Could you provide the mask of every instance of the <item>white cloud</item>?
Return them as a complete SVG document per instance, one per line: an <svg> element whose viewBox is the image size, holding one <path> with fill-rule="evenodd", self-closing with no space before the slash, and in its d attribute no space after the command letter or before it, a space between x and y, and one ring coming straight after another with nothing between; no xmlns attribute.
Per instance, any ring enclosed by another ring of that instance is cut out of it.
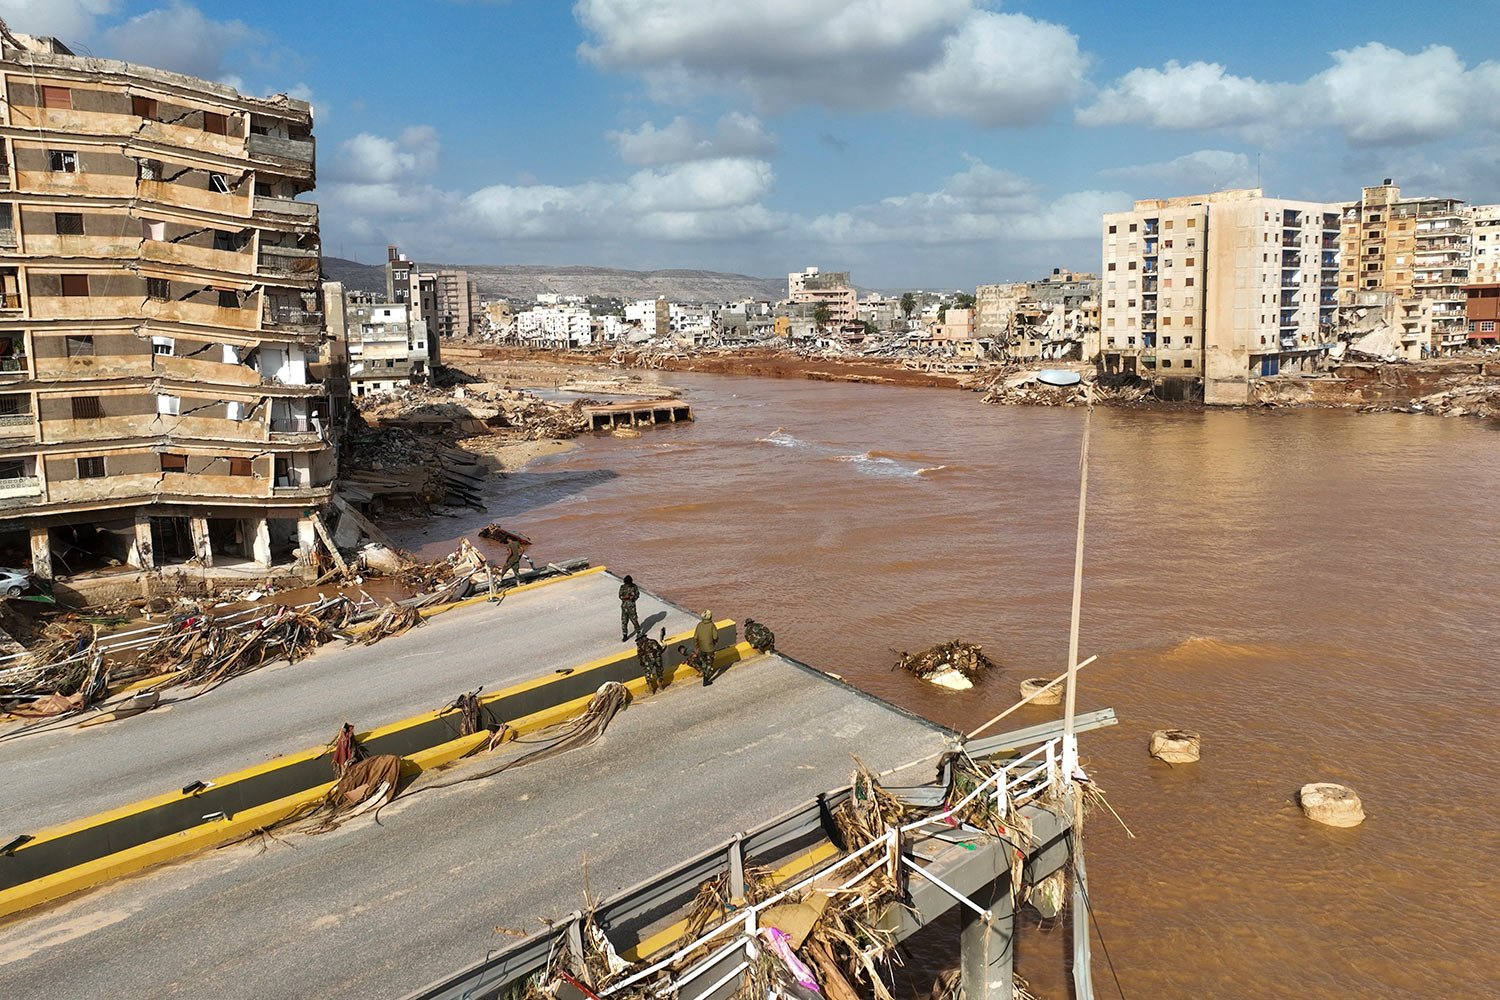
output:
<svg viewBox="0 0 1500 1000"><path fill-rule="evenodd" d="M1074 101L1083 88L1086 59L1080 54L1076 37L1064 27L1021 15L976 11L945 41L942 58L932 66L910 76L910 105L915 109L937 117L964 118L986 126L1017 126L1043 121L1063 103Z"/></svg>
<svg viewBox="0 0 1500 1000"><path fill-rule="evenodd" d="M118 0L0 0L0 18L4 19L11 31L31 35L56 37L68 45L85 43L93 36L96 18L112 13L118 8Z"/></svg>
<svg viewBox="0 0 1500 1000"><path fill-rule="evenodd" d="M1142 124L1165 129L1202 129L1260 124L1278 113L1287 113L1290 109L1283 99L1288 88L1226 73L1224 66L1216 63L1195 62L1185 65L1170 60L1162 69L1138 68L1130 71L1111 87L1102 91L1091 106L1078 110L1076 118L1080 124L1092 126Z"/></svg>
<svg viewBox="0 0 1500 1000"><path fill-rule="evenodd" d="M1434 45L1412 54L1378 43L1332 52L1333 66L1300 83L1270 82L1230 74L1218 63L1169 61L1162 69L1136 68L1096 95L1092 104L1077 111L1076 122L1091 126L1138 124L1159 128L1190 130L1236 128L1257 136L1337 130L1349 143L1372 145L1407 144L1457 135L1467 128L1500 123L1500 64L1488 61L1469 69L1451 47Z"/></svg>
<svg viewBox="0 0 1500 1000"><path fill-rule="evenodd" d="M1100 171L1100 176L1113 179L1148 182L1172 190L1212 191L1228 188L1250 186L1255 180L1255 169L1248 156L1242 153L1213 149L1205 149L1189 153L1167 161L1113 168Z"/></svg>
<svg viewBox="0 0 1500 1000"><path fill-rule="evenodd" d="M689 241L712 238L735 239L774 227L773 215L761 204L775 180L770 164L745 157L698 161L639 171L622 182L591 182L570 186L532 185L494 185L480 189L463 200L469 226L499 239L569 240L603 236L627 236L674 241Z"/></svg>
<svg viewBox="0 0 1500 1000"><path fill-rule="evenodd" d="M974 160L966 171L950 176L940 189L887 198L839 212L821 215L808 221L805 228L809 238L832 244L885 243L932 245L1023 240L1063 241L1096 237L1100 215L1130 201L1127 195L1117 192L1082 191L1048 199L1032 181Z"/></svg>
<svg viewBox="0 0 1500 1000"><path fill-rule="evenodd" d="M439 162L440 144L437 130L428 124L408 127L395 139L362 132L340 145L340 156L334 167L333 176L339 181L356 184L382 184L428 176L435 171Z"/></svg>
<svg viewBox="0 0 1500 1000"><path fill-rule="evenodd" d="M234 79L238 87L243 85L229 67L231 52L265 40L263 35L240 20L218 21L207 18L196 6L175 0L169 6L151 10L122 22L105 32L104 41L110 55L131 62L211 80Z"/></svg>
<svg viewBox="0 0 1500 1000"><path fill-rule="evenodd" d="M699 0L578 0L573 12L591 39L579 48L584 58L605 69L640 74L658 99L687 98L706 89L746 94L774 110L809 104L857 110L905 108L927 115L964 118L985 125L1025 124L1041 120L1077 96L1087 62L1068 29L1022 15L994 13L977 0L763 0L757 3L704 3Z"/></svg>
<svg viewBox="0 0 1500 1000"><path fill-rule="evenodd" d="M616 145L623 160L636 165L654 165L730 157L759 157L773 154L777 148L775 138L767 133L762 122L754 116L731 111L719 119L711 132L695 122L680 116L660 129L648 121L635 131L613 131L606 135Z"/></svg>

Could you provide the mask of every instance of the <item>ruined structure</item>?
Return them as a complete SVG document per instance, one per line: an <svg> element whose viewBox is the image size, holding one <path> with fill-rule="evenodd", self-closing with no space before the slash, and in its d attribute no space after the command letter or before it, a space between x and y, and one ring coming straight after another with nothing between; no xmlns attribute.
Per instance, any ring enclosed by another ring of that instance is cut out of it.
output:
<svg viewBox="0 0 1500 1000"><path fill-rule="evenodd" d="M0 152L0 285L0 564L30 565L41 579L120 564L149 569L176 564L270 566L312 552L314 529L309 514L328 497L336 466L331 434L336 421L324 383L339 356L323 330L317 206L296 198L314 187L314 145L310 104L283 96L252 100L221 84L107 60L77 57L57 40L13 34L0 25Z"/></svg>
<svg viewBox="0 0 1500 1000"><path fill-rule="evenodd" d="M1401 327L1402 357L1416 358L1426 354L1450 353L1466 345L1465 286L1469 281L1471 216L1461 200L1450 198L1402 198L1400 188L1388 177L1379 185L1363 188L1360 200L1343 206L1339 289L1343 302L1353 302L1357 292L1380 291L1394 293L1398 302L1429 301L1422 309L1431 322L1406 324Z"/></svg>

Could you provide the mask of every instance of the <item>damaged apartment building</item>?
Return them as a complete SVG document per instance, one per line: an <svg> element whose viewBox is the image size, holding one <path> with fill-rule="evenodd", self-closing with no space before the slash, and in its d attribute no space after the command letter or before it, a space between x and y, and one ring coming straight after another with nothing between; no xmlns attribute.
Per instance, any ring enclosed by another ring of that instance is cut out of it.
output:
<svg viewBox="0 0 1500 1000"><path fill-rule="evenodd" d="M0 284L0 565L30 566L38 579L81 575L110 566L153 570L171 566L267 568L294 564L313 551L316 509L328 499L335 470L329 390L338 358L324 331L317 206L295 199L315 186L311 106L284 96L248 99L227 86L108 60L78 57L54 39L15 35L0 25L0 151Z"/></svg>

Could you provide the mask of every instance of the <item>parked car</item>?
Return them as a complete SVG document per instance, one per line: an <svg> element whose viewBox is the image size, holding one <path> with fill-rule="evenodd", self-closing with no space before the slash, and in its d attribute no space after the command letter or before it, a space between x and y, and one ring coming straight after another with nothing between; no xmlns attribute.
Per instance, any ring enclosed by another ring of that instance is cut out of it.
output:
<svg viewBox="0 0 1500 1000"><path fill-rule="evenodd" d="M18 597L32 584L32 573L27 570L0 567L0 593L8 597Z"/></svg>

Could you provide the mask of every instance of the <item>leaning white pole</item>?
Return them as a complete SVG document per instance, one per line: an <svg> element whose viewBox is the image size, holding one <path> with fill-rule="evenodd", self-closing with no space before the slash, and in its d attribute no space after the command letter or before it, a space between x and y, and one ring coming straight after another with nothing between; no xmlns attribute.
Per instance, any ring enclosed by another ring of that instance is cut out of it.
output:
<svg viewBox="0 0 1500 1000"><path fill-rule="evenodd" d="M1075 719L1084 545L1088 468L1089 438L1093 408L1091 403L1086 412L1080 467L1080 483L1068 659L1068 669L1066 689L1063 748L1064 782L1071 784L1073 774L1078 768L1075 728Z"/></svg>

